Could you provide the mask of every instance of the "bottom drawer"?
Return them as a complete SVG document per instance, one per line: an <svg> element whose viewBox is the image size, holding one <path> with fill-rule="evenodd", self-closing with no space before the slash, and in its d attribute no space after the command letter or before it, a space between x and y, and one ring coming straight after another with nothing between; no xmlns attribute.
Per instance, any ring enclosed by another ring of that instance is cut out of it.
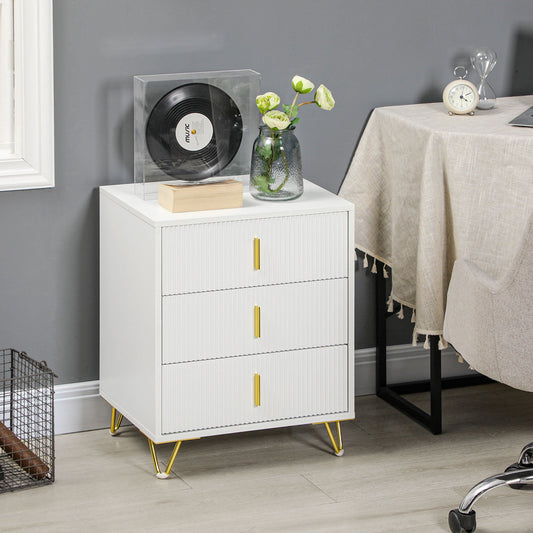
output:
<svg viewBox="0 0 533 533"><path fill-rule="evenodd" d="M348 357L346 344L324 348L289 351L162 366L162 434L245 424L344 412L348 411Z"/></svg>

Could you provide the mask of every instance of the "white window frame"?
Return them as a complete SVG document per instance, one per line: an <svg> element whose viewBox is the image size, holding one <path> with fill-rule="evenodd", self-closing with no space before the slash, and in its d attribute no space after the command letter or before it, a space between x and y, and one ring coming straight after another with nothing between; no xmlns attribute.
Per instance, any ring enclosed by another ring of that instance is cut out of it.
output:
<svg viewBox="0 0 533 533"><path fill-rule="evenodd" d="M0 0L0 159L12 153L13 149L13 107L14 103L13 96L13 0Z"/></svg>
<svg viewBox="0 0 533 533"><path fill-rule="evenodd" d="M7 190L28 189L54 187L54 109L53 76L53 37L52 0L15 0L14 5L14 69L15 73L14 94L15 109L14 116L14 150L11 154L0 156L0 191Z"/></svg>

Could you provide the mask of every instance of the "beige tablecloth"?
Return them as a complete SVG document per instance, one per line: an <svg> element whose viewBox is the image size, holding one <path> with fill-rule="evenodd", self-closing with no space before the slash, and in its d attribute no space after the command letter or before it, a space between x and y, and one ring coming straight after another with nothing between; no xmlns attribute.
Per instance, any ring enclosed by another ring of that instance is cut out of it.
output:
<svg viewBox="0 0 533 533"><path fill-rule="evenodd" d="M392 273L392 299L416 310L415 334L441 334L446 303L446 293L454 262L458 258L468 258L497 279L504 274L516 251L533 205L533 128L512 127L506 123L533 105L533 95L498 99L495 109L484 111L477 110L474 116L449 116L442 103L377 108L372 113L339 194L355 204L355 247L390 266Z"/></svg>

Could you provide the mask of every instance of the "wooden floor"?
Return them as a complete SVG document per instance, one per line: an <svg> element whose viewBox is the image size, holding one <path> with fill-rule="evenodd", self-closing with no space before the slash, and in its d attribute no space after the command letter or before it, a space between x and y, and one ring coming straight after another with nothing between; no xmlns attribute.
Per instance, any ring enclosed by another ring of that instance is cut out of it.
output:
<svg viewBox="0 0 533 533"><path fill-rule="evenodd" d="M28 531L55 532L282 532L428 533L448 531L447 516L449 509L457 507L466 491L483 478L498 473L516 460L522 447L533 440L533 395L495 384L444 391L444 433L436 437L374 396L358 397L356 402L357 420L342 424L346 453L342 458L333 456L324 426L306 426L209 438L183 443L169 480L156 480L146 439L131 426L125 427L113 438L107 429L56 437L56 481L52 485L0 494L0 530L4 532ZM491 492L476 505L478 533L533 533L533 492L511 490L505 487ZM158 447L161 458L169 457L171 444ZM425 395L416 395L423 406Z"/></svg>

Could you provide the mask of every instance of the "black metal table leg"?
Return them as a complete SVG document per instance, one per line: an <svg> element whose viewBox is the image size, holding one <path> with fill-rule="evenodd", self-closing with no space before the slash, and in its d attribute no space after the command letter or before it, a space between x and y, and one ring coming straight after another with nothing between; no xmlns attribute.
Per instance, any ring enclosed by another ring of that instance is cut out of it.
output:
<svg viewBox="0 0 533 533"><path fill-rule="evenodd" d="M429 429L434 434L442 434L442 391L441 358L441 351L438 346L439 340L439 336L431 334L430 339L430 425Z"/></svg>
<svg viewBox="0 0 533 533"><path fill-rule="evenodd" d="M387 349L386 338L386 321L387 317L386 300L386 282L383 276L376 274L375 299L375 316L376 338L376 390L378 394L382 387L386 386L387 382L386 349Z"/></svg>
<svg viewBox="0 0 533 533"><path fill-rule="evenodd" d="M435 435L442 433L442 390L448 388L489 383L493 381L484 376L478 375L442 379L441 370L441 351L438 346L439 340L439 335L430 335L430 374L429 381L389 384L387 378L387 355L386 322L388 317L394 315L394 312L388 312L386 306L386 282L383 276L377 274L375 287L376 305L376 395L419 423ZM411 402L405 399L402 395L412 393L430 391L430 413L426 412ZM383 264L378 262L377 267L379 273L383 268Z"/></svg>

